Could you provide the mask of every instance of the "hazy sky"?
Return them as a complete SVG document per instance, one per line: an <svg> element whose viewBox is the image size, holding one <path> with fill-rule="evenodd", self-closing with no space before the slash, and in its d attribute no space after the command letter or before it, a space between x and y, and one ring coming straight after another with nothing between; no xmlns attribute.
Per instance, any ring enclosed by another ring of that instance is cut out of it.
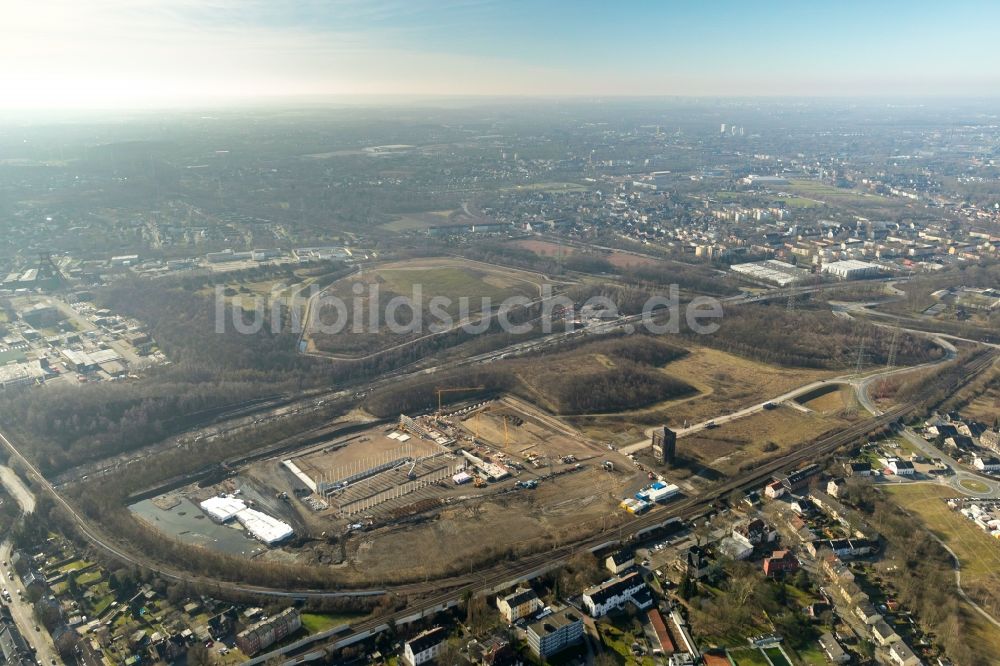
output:
<svg viewBox="0 0 1000 666"><path fill-rule="evenodd" d="M575 0L39 0L0 0L0 108L141 107L306 95L870 95L931 95L996 96L1000 90L1000 1L910 0L906 2L810 0L724 2L709 0L635 2Z"/></svg>

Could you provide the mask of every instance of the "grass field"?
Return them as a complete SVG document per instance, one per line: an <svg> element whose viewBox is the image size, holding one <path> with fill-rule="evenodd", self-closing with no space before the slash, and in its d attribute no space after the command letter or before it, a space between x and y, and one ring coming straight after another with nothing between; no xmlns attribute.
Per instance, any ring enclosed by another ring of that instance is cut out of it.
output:
<svg viewBox="0 0 1000 666"><path fill-rule="evenodd" d="M770 666L770 664L762 651L756 648L748 648L740 650L732 650L728 651L728 655L737 666Z"/></svg>
<svg viewBox="0 0 1000 666"><path fill-rule="evenodd" d="M498 271L486 271L460 266L447 266L438 268L431 267L410 269L400 268L385 268L377 271L378 276L382 279L384 286L395 294L412 295L414 285L419 285L425 298L441 296L456 300L461 297L467 297L474 300L477 307L480 299L489 298L493 304L498 304L508 297L515 295L538 298L538 287L520 277Z"/></svg>
<svg viewBox="0 0 1000 666"><path fill-rule="evenodd" d="M312 330L306 337L310 351L333 352L347 356L362 355L390 347L418 336L411 333L392 333L385 322L390 312L389 303L397 296L414 299L414 287L419 286L416 305L423 306L422 333L430 333L430 327L449 323L441 315L444 311L452 318L451 325L459 325L461 315L467 315L474 324L487 307L494 312L509 296L534 300L540 297L544 284L550 284L545 277L539 274L453 258L437 257L388 263L341 280L331 285L326 292L345 303L346 320L338 333L326 335ZM329 327L338 322L339 313L329 307L312 315L320 317L319 322ZM412 314L407 304L393 312L396 321L406 327L411 321ZM373 331L369 325L372 308L377 309L379 328ZM355 332L354 315L359 315L363 324L360 333ZM440 297L448 300L441 302L431 300ZM463 307L462 298L469 300ZM360 294L355 292L361 284Z"/></svg>
<svg viewBox="0 0 1000 666"><path fill-rule="evenodd" d="M972 479L964 479L959 483L962 487L973 492L983 493L989 490L989 488L985 483Z"/></svg>
<svg viewBox="0 0 1000 666"><path fill-rule="evenodd" d="M821 205L817 200L795 196L780 196L776 199L782 202L789 208L811 208Z"/></svg>
<svg viewBox="0 0 1000 666"><path fill-rule="evenodd" d="M286 298L303 286L308 281L297 281L297 278L290 279L285 277L248 282L236 282L219 285L224 289L223 296L227 303L235 304L248 310L255 306L259 298L263 299L265 306L271 298ZM209 298L215 298L216 286L211 286L199 290L199 294Z"/></svg>
<svg viewBox="0 0 1000 666"><path fill-rule="evenodd" d="M1000 608L1000 541L989 536L960 514L949 509L943 499L956 495L954 489L930 484L897 485L888 489L893 500L920 519L927 528L947 545L957 556L961 562L962 588L973 598L985 608L994 612ZM987 622L977 614L970 612L969 616L974 624L976 637L992 647L993 653L1000 652L1000 630Z"/></svg>
<svg viewBox="0 0 1000 666"><path fill-rule="evenodd" d="M850 388L845 386L832 386L827 389L805 396L797 401L803 406L821 414L834 414L857 404Z"/></svg>
<svg viewBox="0 0 1000 666"><path fill-rule="evenodd" d="M401 215L396 219L382 226L386 229L393 231L408 231L428 229L432 227L445 225L450 222L455 211L453 210L444 210L440 211L434 211Z"/></svg>
<svg viewBox="0 0 1000 666"><path fill-rule="evenodd" d="M840 205L866 207L890 207L903 205L903 202L886 197L871 195L855 190L835 187L818 181L808 180L791 180L789 184L782 187L798 197L808 199L821 201L829 205Z"/></svg>
<svg viewBox="0 0 1000 666"><path fill-rule="evenodd" d="M311 613L302 613L301 618L303 628L310 634L314 634L323 632L343 624L349 624L365 616L361 615L342 615Z"/></svg>
<svg viewBox="0 0 1000 666"><path fill-rule="evenodd" d="M778 194L780 195L766 197L768 201L783 202L787 208L808 208L822 205L822 203L814 199L798 196L793 196L785 194ZM759 194L752 192L737 192L719 191L714 194L714 198L721 201L736 202L744 200L750 197L759 197Z"/></svg>

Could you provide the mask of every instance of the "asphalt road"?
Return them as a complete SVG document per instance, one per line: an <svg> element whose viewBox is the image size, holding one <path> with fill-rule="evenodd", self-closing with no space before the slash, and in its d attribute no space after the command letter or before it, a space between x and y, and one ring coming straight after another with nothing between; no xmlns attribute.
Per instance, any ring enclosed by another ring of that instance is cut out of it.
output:
<svg viewBox="0 0 1000 666"><path fill-rule="evenodd" d="M2 568L3 586L10 592L11 600L7 605L18 628L28 643L36 649L36 658L43 664L61 663L50 635L35 619L32 605L21 597L17 591L25 591L19 577L15 573L11 579L8 575L14 570L10 565L12 544L5 538L0 545L0 562L4 563ZM0 480L9 493L18 503L24 513L32 513L35 508L35 497L11 469L6 466L0 466Z"/></svg>

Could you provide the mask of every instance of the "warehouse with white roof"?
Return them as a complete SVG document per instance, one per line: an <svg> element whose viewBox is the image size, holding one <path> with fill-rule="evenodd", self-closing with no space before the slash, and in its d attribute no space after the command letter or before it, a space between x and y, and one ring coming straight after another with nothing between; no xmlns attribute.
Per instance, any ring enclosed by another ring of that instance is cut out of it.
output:
<svg viewBox="0 0 1000 666"><path fill-rule="evenodd" d="M200 508L215 521L222 523L235 519L255 538L268 545L272 545L291 537L294 533L293 528L286 523L265 513L249 508L243 500L230 495L210 497L199 504Z"/></svg>

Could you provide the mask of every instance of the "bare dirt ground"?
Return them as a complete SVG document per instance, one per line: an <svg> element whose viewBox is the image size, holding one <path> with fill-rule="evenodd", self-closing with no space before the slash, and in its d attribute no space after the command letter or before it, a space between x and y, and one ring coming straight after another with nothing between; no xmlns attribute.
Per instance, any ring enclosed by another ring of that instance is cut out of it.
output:
<svg viewBox="0 0 1000 666"><path fill-rule="evenodd" d="M606 527L614 526L625 517L616 507L629 481L629 476L607 473L592 466L584 470L541 483L538 488L504 495L495 499L466 503L446 508L427 522L413 526L390 527L359 535L351 539L348 546L349 564L344 568L354 575L377 581L401 578L419 578L437 573L467 571L483 560L510 552L528 552Z"/></svg>
<svg viewBox="0 0 1000 666"><path fill-rule="evenodd" d="M460 423L463 428L487 444L506 453L523 456L532 453L558 458L568 455L583 456L594 453L598 447L554 417L548 415L523 401L511 397L490 404L488 408L474 413Z"/></svg>

